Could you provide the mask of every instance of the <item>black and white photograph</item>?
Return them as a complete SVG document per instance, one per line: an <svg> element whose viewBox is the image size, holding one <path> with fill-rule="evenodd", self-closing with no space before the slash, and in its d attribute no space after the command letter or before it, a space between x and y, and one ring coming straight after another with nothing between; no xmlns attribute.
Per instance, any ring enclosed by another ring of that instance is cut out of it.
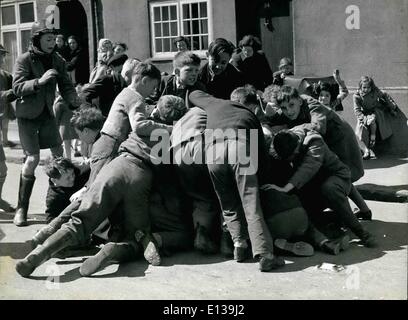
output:
<svg viewBox="0 0 408 320"><path fill-rule="evenodd" d="M144 305L153 318L168 319L189 318L218 319L223 317L252 319L251 301L314 300L408 300L408 0L0 0L0 300L135 300L159 303Z"/></svg>

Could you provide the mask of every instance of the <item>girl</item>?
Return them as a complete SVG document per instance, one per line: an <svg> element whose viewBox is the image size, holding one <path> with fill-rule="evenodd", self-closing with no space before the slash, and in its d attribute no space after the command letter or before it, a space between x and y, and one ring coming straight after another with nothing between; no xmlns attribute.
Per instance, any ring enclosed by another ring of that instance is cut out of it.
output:
<svg viewBox="0 0 408 320"><path fill-rule="evenodd" d="M324 83L319 83L318 88L317 86L316 91L319 102L328 107L329 107L335 111L342 111L341 102L348 96L349 92L344 81L341 79L339 70L336 69L333 74L333 76L339 88L339 93L336 98L334 95L331 84L323 82Z"/></svg>
<svg viewBox="0 0 408 320"><path fill-rule="evenodd" d="M374 83L373 79L367 76L363 76L360 81L358 91L353 95L354 111L357 118L356 134L364 147L364 152L363 159L369 159L375 157L375 156L372 150L378 140L379 141L384 140L390 137L393 133L391 125L386 119L386 112L390 113L395 117L397 114L397 107L389 95L378 89Z"/></svg>
<svg viewBox="0 0 408 320"><path fill-rule="evenodd" d="M86 84L88 81L89 74L86 54L83 50L79 44L78 38L74 36L70 36L68 39L68 43L70 51L67 60L67 71L70 73L71 79L75 87L78 84L82 85Z"/></svg>
<svg viewBox="0 0 408 320"><path fill-rule="evenodd" d="M260 40L252 35L246 35L239 43L239 47L232 56L231 63L233 65L242 72L244 78L245 84L251 84L258 90L263 91L266 87L272 83L272 71L267 60L265 54L261 50L261 44Z"/></svg>

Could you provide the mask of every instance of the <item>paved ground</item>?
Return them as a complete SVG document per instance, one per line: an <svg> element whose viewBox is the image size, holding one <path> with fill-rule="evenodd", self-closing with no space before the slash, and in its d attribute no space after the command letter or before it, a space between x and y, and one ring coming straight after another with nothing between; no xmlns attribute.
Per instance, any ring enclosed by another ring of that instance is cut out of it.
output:
<svg viewBox="0 0 408 320"><path fill-rule="evenodd" d="M81 263L91 252L78 252L78 256L62 260L54 258L37 269L29 279L20 278L14 269L16 262L28 253L29 247L26 243L43 224L44 202L47 180L41 168L37 168L37 178L30 206L30 226L23 228L16 228L12 223L13 215L0 213L0 299L177 299L241 299L245 300L286 299L407 299L408 204L368 201L375 219L371 222L363 222L367 229L378 236L380 247L376 249L367 249L353 242L349 250L337 256L331 256L319 253L309 258L285 257L287 264L283 269L269 273L259 273L257 263L253 262L239 264L225 259L221 256L203 256L193 252L179 254L165 259L162 266L152 267L142 260L120 266L113 265L91 278L81 278L78 271ZM380 159L368 161L366 175L357 184L370 183L388 186L408 185L408 159ZM2 196L16 206L17 198L21 151L6 149L9 172ZM339 271L317 268L321 263L342 265L346 269ZM10 136L12 140L18 140L13 124Z"/></svg>

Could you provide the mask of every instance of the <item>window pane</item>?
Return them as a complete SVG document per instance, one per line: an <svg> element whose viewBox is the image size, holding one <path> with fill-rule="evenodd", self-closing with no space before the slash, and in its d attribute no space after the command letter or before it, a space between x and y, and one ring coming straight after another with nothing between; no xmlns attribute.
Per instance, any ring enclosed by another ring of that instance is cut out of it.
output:
<svg viewBox="0 0 408 320"><path fill-rule="evenodd" d="M200 40L199 37L192 37L192 40L193 38L191 45L192 43L192 50L200 50L199 43Z"/></svg>
<svg viewBox="0 0 408 320"><path fill-rule="evenodd" d="M190 17L189 4L183 4L183 17L181 18L185 19L189 19Z"/></svg>
<svg viewBox="0 0 408 320"><path fill-rule="evenodd" d="M162 40L160 39L156 39L155 42L156 52L160 52L164 51L162 49Z"/></svg>
<svg viewBox="0 0 408 320"><path fill-rule="evenodd" d="M171 34L172 36L176 36L178 35L178 31L177 22L172 22L171 25Z"/></svg>
<svg viewBox="0 0 408 320"><path fill-rule="evenodd" d="M170 52L171 50L170 40L168 37L167 39L163 39L163 52Z"/></svg>
<svg viewBox="0 0 408 320"><path fill-rule="evenodd" d="M193 3L192 5L191 3L192 13L192 18L197 18L199 17L198 10L198 3Z"/></svg>
<svg viewBox="0 0 408 320"><path fill-rule="evenodd" d="M16 24L16 22L15 11L14 6L8 6L6 7L1 7L2 17L2 25L9 25Z"/></svg>
<svg viewBox="0 0 408 320"><path fill-rule="evenodd" d="M190 25L190 21L184 21L183 23L183 27L184 35L190 35L191 33Z"/></svg>
<svg viewBox="0 0 408 320"><path fill-rule="evenodd" d="M174 37L172 38L171 39L171 51L173 52L177 51L176 44L175 46L174 40L177 38Z"/></svg>
<svg viewBox="0 0 408 320"><path fill-rule="evenodd" d="M200 5L200 16L203 17L207 17L207 4L203 2L201 2Z"/></svg>
<svg viewBox="0 0 408 320"><path fill-rule="evenodd" d="M208 21L203 19L200 21L201 27L201 33L207 34L208 32Z"/></svg>
<svg viewBox="0 0 408 320"><path fill-rule="evenodd" d="M169 7L165 6L167 7L162 7L162 21L168 21L169 19L169 11L168 13Z"/></svg>
<svg viewBox="0 0 408 320"><path fill-rule="evenodd" d="M155 7L154 10L154 21L161 21L160 8L161 7Z"/></svg>
<svg viewBox="0 0 408 320"><path fill-rule="evenodd" d="M170 25L169 23L163 23L163 36L169 36L170 34L170 29L169 31Z"/></svg>
<svg viewBox="0 0 408 320"><path fill-rule="evenodd" d="M161 23L155 23L154 26L155 33L155 37L160 37L162 36L161 29Z"/></svg>
<svg viewBox="0 0 408 320"><path fill-rule="evenodd" d="M207 50L208 48L208 36L203 36L201 37L202 41L202 46L201 50Z"/></svg>
<svg viewBox="0 0 408 320"><path fill-rule="evenodd" d="M20 23L34 22L35 21L34 14L34 4L32 3L24 3L26 4L21 4L19 5L20 9Z"/></svg>
<svg viewBox="0 0 408 320"><path fill-rule="evenodd" d="M31 37L31 31L29 30L24 30L22 31L21 32L21 44L22 52L27 52L30 43Z"/></svg>
<svg viewBox="0 0 408 320"><path fill-rule="evenodd" d="M13 71L14 63L18 55L17 41L17 37L16 32L4 32L3 35L3 44L6 50L9 52L5 57L4 69L10 72L11 74Z"/></svg>
<svg viewBox="0 0 408 320"><path fill-rule="evenodd" d="M193 34L198 34L200 33L199 26L199 20L193 20L192 22Z"/></svg>
<svg viewBox="0 0 408 320"><path fill-rule="evenodd" d="M177 7L175 6L171 6L170 9L170 16L171 20L177 20Z"/></svg>

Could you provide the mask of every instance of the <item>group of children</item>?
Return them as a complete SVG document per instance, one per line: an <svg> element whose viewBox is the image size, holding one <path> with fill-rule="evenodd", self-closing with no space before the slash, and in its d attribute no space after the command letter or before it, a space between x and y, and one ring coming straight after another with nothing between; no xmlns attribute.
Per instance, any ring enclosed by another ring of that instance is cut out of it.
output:
<svg viewBox="0 0 408 320"><path fill-rule="evenodd" d="M196 54L188 50L188 44L181 36L173 64L174 74L164 76L151 62L128 58L123 52L113 52L112 41L102 38L98 51L98 64L92 72L89 83L78 93L68 75L64 60L55 51L55 31L38 22L33 27L31 49L17 59L11 88L1 87L1 100L15 101L21 143L26 157L21 173L17 211L13 222L18 226L27 225L27 213L41 149L50 148L54 157L44 166L50 182L45 204L47 225L32 238L33 251L15 266L21 276L29 276L38 266L63 249L74 246L83 246L96 241L105 243L99 253L85 261L80 269L81 276L89 276L113 261L130 261L141 255L152 265L160 265L163 254L193 248L205 253L221 252L241 262L252 256L259 260L260 271L270 271L286 264L278 254L313 255L315 248L334 255L347 248L350 238L345 228L350 229L366 247L376 247L375 237L364 228L358 219L371 220L373 214L353 184L364 174L361 152L353 130L336 112L336 108L347 95L348 91L337 70L333 76L341 90L337 97L326 83L319 84L313 97L299 94L298 90L284 84L285 77L294 73L290 58L282 58L278 72L272 73L256 37L246 35L237 49L227 39L217 38L209 46L205 65ZM377 138L377 131L384 140L388 135L380 129L385 106L396 112L396 104L378 89L370 78L364 77L354 98L361 136L367 142L364 157ZM61 139L57 129L53 108L57 83L63 101L74 111L68 122L80 141L90 147L89 160L78 166L62 156ZM249 154L249 160L257 169L254 173L239 159L231 162L231 154ZM8 211L13 209L2 199L1 208ZM222 136L213 133L218 130L235 133ZM356 204L358 211L353 213L348 198ZM262 77L253 69L264 65ZM6 175L2 170L0 192ZM216 162L208 161L215 154ZM172 157L180 151L181 157Z"/></svg>

